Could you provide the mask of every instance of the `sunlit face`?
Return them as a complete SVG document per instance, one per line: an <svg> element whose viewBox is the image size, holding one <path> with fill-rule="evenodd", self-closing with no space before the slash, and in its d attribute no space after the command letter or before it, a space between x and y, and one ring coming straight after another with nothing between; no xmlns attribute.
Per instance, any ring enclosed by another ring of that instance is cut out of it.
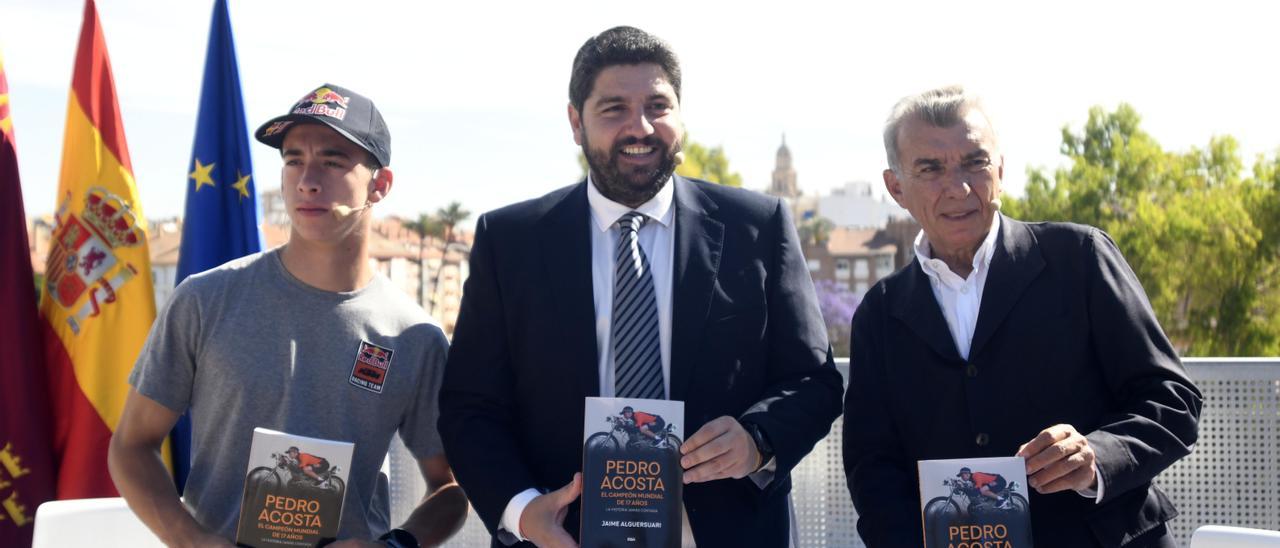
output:
<svg viewBox="0 0 1280 548"><path fill-rule="evenodd" d="M365 165L368 155L366 151L325 125L313 123L295 125L286 135L281 148L284 164L282 171L282 193L291 223L292 237L299 237L309 241L335 243L343 240L367 222L368 215L354 214L341 219L331 212L336 206L343 205L354 208L380 200L389 185L389 179L380 174L375 179L375 172Z"/></svg>
<svg viewBox="0 0 1280 548"><path fill-rule="evenodd" d="M887 189L898 204L907 209L929 238L935 256L973 254L989 232L996 210L991 201L999 196L1003 170L1003 158L999 153L995 137L987 117L980 110L969 109L958 124L942 128L932 126L918 117L908 119L900 126L897 138L899 171L884 170L884 178Z"/></svg>
<svg viewBox="0 0 1280 548"><path fill-rule="evenodd" d="M593 182L604 196L616 202L635 207L649 200L666 184L674 171L676 153L682 149L683 123L680 117L678 98L665 72L656 64L644 63L635 65L616 65L605 68L597 76L591 93L580 112L570 104L569 116L576 143L582 147L590 168Z"/></svg>

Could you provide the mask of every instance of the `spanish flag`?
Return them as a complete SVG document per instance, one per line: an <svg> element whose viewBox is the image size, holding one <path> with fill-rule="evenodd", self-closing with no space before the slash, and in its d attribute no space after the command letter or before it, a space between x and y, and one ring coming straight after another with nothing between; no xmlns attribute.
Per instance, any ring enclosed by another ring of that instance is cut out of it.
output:
<svg viewBox="0 0 1280 548"><path fill-rule="evenodd" d="M54 446L58 464L57 497L61 499L118 496L107 469L107 450L112 431L121 416L128 391L127 377L156 316L145 219L134 180L104 38L93 0L87 0L76 56L65 131L62 166L56 202L57 227L51 239L41 303L54 421Z"/></svg>

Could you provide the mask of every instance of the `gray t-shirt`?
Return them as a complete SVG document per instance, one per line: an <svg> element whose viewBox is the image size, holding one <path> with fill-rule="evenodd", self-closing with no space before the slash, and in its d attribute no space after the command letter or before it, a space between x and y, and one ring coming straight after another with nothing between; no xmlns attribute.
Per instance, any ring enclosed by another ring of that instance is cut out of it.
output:
<svg viewBox="0 0 1280 548"><path fill-rule="evenodd" d="M380 468L396 430L415 457L424 458L443 452L436 426L438 392L447 355L448 340L420 307L379 274L363 289L347 293L326 292L303 284L284 268L278 249L246 257L189 278L179 285L155 323L129 380L139 393L178 413L189 410L192 418L192 468L183 496L198 522L226 538L234 540L254 427L263 427L305 436L353 442L355 446L339 536L371 539L389 529L386 492L376 496ZM372 346L389 353L390 362L380 383L357 371L357 353Z"/></svg>

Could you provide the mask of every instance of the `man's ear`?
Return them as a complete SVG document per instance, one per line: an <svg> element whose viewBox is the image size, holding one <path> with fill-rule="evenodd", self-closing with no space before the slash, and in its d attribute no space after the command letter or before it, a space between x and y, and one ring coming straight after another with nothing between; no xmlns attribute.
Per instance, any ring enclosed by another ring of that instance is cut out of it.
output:
<svg viewBox="0 0 1280 548"><path fill-rule="evenodd" d="M906 208L902 193L901 182L898 178L896 173L891 169L885 169L882 174L884 181L886 190L899 206Z"/></svg>
<svg viewBox="0 0 1280 548"><path fill-rule="evenodd" d="M375 170L375 175L371 181L369 194L367 200L371 203L375 203L384 199L389 192L392 186L394 177L391 168L387 167L383 167Z"/></svg>
<svg viewBox="0 0 1280 548"><path fill-rule="evenodd" d="M574 140L577 145L582 146L583 142L583 131L581 114L571 102L567 106L567 111L570 124L573 132Z"/></svg>

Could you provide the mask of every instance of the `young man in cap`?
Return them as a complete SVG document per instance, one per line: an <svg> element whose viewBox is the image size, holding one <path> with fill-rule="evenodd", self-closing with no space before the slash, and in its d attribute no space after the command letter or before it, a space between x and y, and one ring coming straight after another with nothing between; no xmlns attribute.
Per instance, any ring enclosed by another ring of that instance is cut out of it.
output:
<svg viewBox="0 0 1280 548"><path fill-rule="evenodd" d="M291 223L288 244L185 279L155 323L130 379L132 389L110 445L109 464L114 481L130 507L168 545L229 546L235 534L254 427L264 427L294 434L355 443L337 546L411 546L441 543L461 526L468 505L453 479L436 430L436 397L447 353L447 340L422 309L369 267L370 207L384 199L392 186L389 133L378 110L369 99L337 86L325 85L299 100L287 114L267 122L255 133L258 140L280 150L284 160L281 189ZM431 493L400 529L388 530L388 501L378 471L396 431L419 462ZM180 502L160 457L161 445L180 415L190 409L193 426L191 473ZM363 374L359 367L372 359L380 365L381 375Z"/></svg>

